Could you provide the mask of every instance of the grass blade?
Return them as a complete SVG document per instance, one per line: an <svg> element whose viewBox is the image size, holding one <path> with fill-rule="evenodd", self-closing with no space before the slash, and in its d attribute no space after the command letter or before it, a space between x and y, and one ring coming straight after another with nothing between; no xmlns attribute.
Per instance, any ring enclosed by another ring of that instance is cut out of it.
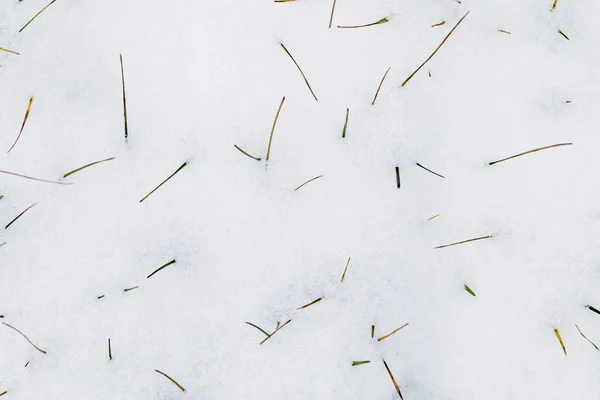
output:
<svg viewBox="0 0 600 400"><path fill-rule="evenodd" d="M149 275L148 274L147 279L149 278L163 269L177 262L176 261L175 259L174 259L169 262L163 265L157 269Z"/></svg>
<svg viewBox="0 0 600 400"><path fill-rule="evenodd" d="M343 282L349 265L350 261L351 258L349 257L346 264L345 268L343 272L343 274L341 278L341 282Z"/></svg>
<svg viewBox="0 0 600 400"><path fill-rule="evenodd" d="M7 229L17 220L30 209L38 203L35 203L28 207L22 212L17 216L9 223L5 226L5 229Z"/></svg>
<svg viewBox="0 0 600 400"><path fill-rule="evenodd" d="M421 163L416 163L416 165L429 172L439 177L444 178L446 177L429 169L420 164Z"/></svg>
<svg viewBox="0 0 600 400"><path fill-rule="evenodd" d="M2 51L17 55L20 55L20 53L4 48L0 47L0 51Z"/></svg>
<svg viewBox="0 0 600 400"><path fill-rule="evenodd" d="M371 337L374 338L375 328L375 326L373 325L371 325Z"/></svg>
<svg viewBox="0 0 600 400"><path fill-rule="evenodd" d="M188 162L186 161L172 174L162 182L155 188L149 193L145 196L139 201L140 203L144 201L146 199L158 189L168 181L181 170L186 166L188 165Z"/></svg>
<svg viewBox="0 0 600 400"><path fill-rule="evenodd" d="M297 310L305 309L306 308L319 302L324 298L322 297L321 297L306 304L296 309Z"/></svg>
<svg viewBox="0 0 600 400"><path fill-rule="evenodd" d="M322 177L324 175L320 175L315 177L311 179L310 179L302 184L293 190L296 191L298 190L307 184L313 181Z"/></svg>
<svg viewBox="0 0 600 400"><path fill-rule="evenodd" d="M109 361L112 360L112 355L111 344L111 340L112 339L108 338L108 347Z"/></svg>
<svg viewBox="0 0 600 400"><path fill-rule="evenodd" d="M391 68L389 66L382 78L376 92L372 102L372 104L373 106L378 96L380 90L385 79Z"/></svg>
<svg viewBox="0 0 600 400"><path fill-rule="evenodd" d="M378 25L383 24L389 22L389 18L385 17L377 21L370 23L359 25L338 25L337 28L350 29L356 28L360 28Z"/></svg>
<svg viewBox="0 0 600 400"><path fill-rule="evenodd" d="M44 354L47 354L45 350L43 350L35 345L28 337L19 330L16 328L8 324L9 323L2 322L4 325L14 330L26 339L35 349Z"/></svg>
<svg viewBox="0 0 600 400"><path fill-rule="evenodd" d="M252 323L246 321L246 325L247 324L255 328L260 331L268 337L270 334L258 326Z"/></svg>
<svg viewBox="0 0 600 400"><path fill-rule="evenodd" d="M488 163L488 165L492 165L505 161L525 155L543 150L557 147L573 145L572 141L567 143L561 143L542 147L526 151L509 157L494 161Z"/></svg>
<svg viewBox="0 0 600 400"><path fill-rule="evenodd" d="M23 26L19 31L20 34L29 24L30 24L44 11L53 4L56 0L52 0L51 2L42 9Z"/></svg>
<svg viewBox="0 0 600 400"><path fill-rule="evenodd" d="M330 29L331 28L334 14L336 3L337 0L333 0L333 3L330 17L329 24L328 28Z"/></svg>
<svg viewBox="0 0 600 400"><path fill-rule="evenodd" d="M0 173L6 174L23 178L40 182L50 183L64 185L72 185L73 183L64 182L52 181L36 178L24 175L11 172L2 170L0 170Z"/></svg>
<svg viewBox="0 0 600 400"><path fill-rule="evenodd" d="M248 157L253 159L257 161L261 161L261 158L258 158L251 155L236 145L234 143L234 147L242 153Z"/></svg>
<svg viewBox="0 0 600 400"><path fill-rule="evenodd" d="M290 322L291 322L291 319L289 320L280 326L271 334L260 343L259 345L261 345L269 339L276 333L282 329L284 327Z"/></svg>
<svg viewBox="0 0 600 400"><path fill-rule="evenodd" d="M91 166L101 163L113 160L115 159L115 157L112 157L93 162L73 170L63 175L63 178L65 178L73 174Z"/></svg>
<svg viewBox="0 0 600 400"><path fill-rule="evenodd" d="M26 111L23 122L18 135L15 141L8 151L6 152L9 153L13 149L19 140L23 131L29 115L33 101L34 101L34 97L30 97L30 99Z"/></svg>
<svg viewBox="0 0 600 400"><path fill-rule="evenodd" d="M382 336L376 340L379 342L393 335L397 332L404 328L405 327L409 325L409 323L407 323L396 329L390 333L386 335Z"/></svg>
<svg viewBox="0 0 600 400"><path fill-rule="evenodd" d="M566 348L559 332L557 328L554 328L554 332L562 348L565 355L566 357L567 353Z"/></svg>
<svg viewBox="0 0 600 400"><path fill-rule="evenodd" d="M127 144L128 140L128 131L127 114L126 95L125 84L124 71L122 54L120 54L120 63L122 82L122 93L123 99L124 121L124 131L125 141Z"/></svg>
<svg viewBox="0 0 600 400"><path fill-rule="evenodd" d="M585 336L577 325L576 323L575 325L576 327L579 332L584 339L585 339L597 349L595 350L600 350L597 345L596 345L589 339Z"/></svg>
<svg viewBox="0 0 600 400"><path fill-rule="evenodd" d="M470 294L474 297L476 297L476 295L473 290L466 285L464 285L464 289Z"/></svg>
<svg viewBox="0 0 600 400"><path fill-rule="evenodd" d="M179 383L169 376L163 372L157 369L154 371L162 375L168 379L178 387L181 391L185 392L185 391L184 387L179 384Z"/></svg>
<svg viewBox="0 0 600 400"><path fill-rule="evenodd" d="M392 381L397 392L398 393L401 400L404 400L399 387L396 381L385 360L383 360L384 365Z"/></svg>
<svg viewBox="0 0 600 400"><path fill-rule="evenodd" d="M132 287L123 289L124 292L126 292L134 290L138 288L139 288L139 286L136 286Z"/></svg>
<svg viewBox="0 0 600 400"><path fill-rule="evenodd" d="M590 305L586 305L585 307L589 309L593 312L599 314L600 314L600 310L599 310L594 307Z"/></svg>
<svg viewBox="0 0 600 400"><path fill-rule="evenodd" d="M401 86L403 87L411 80L426 63L432 59L437 52L443 45L459 25L466 17L469 13L468 11L457 23L451 30L438 46L428 58L411 74L410 74L402 84Z"/></svg>
<svg viewBox="0 0 600 400"><path fill-rule="evenodd" d="M466 240L461 241L449 244L437 246L433 248L435 249L439 249L443 248L457 245L471 242L486 239L494 237L491 235L487 235L489 236L484 236Z"/></svg>
<svg viewBox="0 0 600 400"><path fill-rule="evenodd" d="M431 27L434 28L432 27L437 27L445 25L446 21L444 20L440 22L432 25Z"/></svg>
<svg viewBox="0 0 600 400"><path fill-rule="evenodd" d="M285 100L285 96L283 96L277 111L272 127L269 140L266 158L267 163L268 162L270 155L271 146L274 132L275 130L276 124L278 120L280 113L281 110Z"/></svg>
<svg viewBox="0 0 600 400"><path fill-rule="evenodd" d="M565 39L570 41L569 37L563 32L559 29L556 31L565 38Z"/></svg>
<svg viewBox="0 0 600 400"><path fill-rule="evenodd" d="M371 362L372 361L366 360L364 361L354 361L352 362L352 366L357 366L367 364Z"/></svg>
<svg viewBox="0 0 600 400"><path fill-rule="evenodd" d="M396 180L397 188L399 189L401 187L400 176L400 171L398 166L395 167L396 176Z"/></svg>
<svg viewBox="0 0 600 400"><path fill-rule="evenodd" d="M348 107L346 113L345 122L343 128L342 134L342 138L345 138L346 136L348 122L349 116L349 109Z"/></svg>
<svg viewBox="0 0 600 400"><path fill-rule="evenodd" d="M298 64L294 58L288 50L283 44L284 43L279 43L292 60L300 72L313 97L314 97L317 102L319 100L318 99L315 94L308 81L305 75Z"/></svg>

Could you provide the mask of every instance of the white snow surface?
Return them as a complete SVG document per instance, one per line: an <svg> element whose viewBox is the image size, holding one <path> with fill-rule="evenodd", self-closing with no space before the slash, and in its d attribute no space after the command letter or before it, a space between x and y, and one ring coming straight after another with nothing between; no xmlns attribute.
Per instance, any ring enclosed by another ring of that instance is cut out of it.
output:
<svg viewBox="0 0 600 400"><path fill-rule="evenodd" d="M0 319L18 329L48 354L40 353L15 331L0 323L0 389L8 399L399 399L382 361L386 360L406 400L598 399L600 395L600 353L578 333L575 323L592 342L600 343L600 317L584 305L600 305L600 202L598 190L600 105L600 2L592 0L559 0L553 12L551 0L462 1L448 0L337 0L332 29L328 29L332 1L302 0L278 4L267 0L146 1L136 0L56 1L19 34L19 30L48 0L0 1L0 46L21 54L0 53L0 169L50 180L90 162L115 157L62 180L73 185L59 185L0 175L0 216L4 226L31 204L38 203L0 235ZM467 10L469 14L433 58L402 88L400 83L425 60ZM119 54L123 54L130 143L125 144ZM563 142L574 143L489 166L488 162L540 147ZM286 97L275 131L268 166L264 159L275 114L282 97ZM314 98L280 43L287 47L306 75L319 101ZM138 201L186 161L190 163L142 203ZM244 322L251 322L270 332L291 318L291 322L260 346L266 336ZM7 155L19 131L30 96L35 98L20 140ZM339 29L335 26L370 23L387 16L389 23L358 29ZM440 249L433 247L486 235L493 238ZM386 68L391 67L374 106L370 104ZM154 370L162 370L186 388L185 393ZM375 340L407 322L408 326L381 342ZM147 275L174 258L177 262L148 279ZM341 138L346 108L350 109L347 137ZM560 331L568 353L565 357L553 329ZM263 161L257 162L234 149L235 144ZM395 166L401 170L401 189L396 188ZM443 175L442 179L417 166L417 162ZM295 191L296 187L319 174L324 176ZM296 309L322 296L323 300L302 310ZM343 283L340 279L349 256L351 261ZM107 338L111 339L113 360L108 359Z"/></svg>

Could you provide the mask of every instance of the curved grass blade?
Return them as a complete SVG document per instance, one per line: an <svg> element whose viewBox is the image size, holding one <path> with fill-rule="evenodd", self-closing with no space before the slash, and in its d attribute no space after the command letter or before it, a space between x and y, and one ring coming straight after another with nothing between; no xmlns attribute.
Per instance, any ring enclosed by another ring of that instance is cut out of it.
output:
<svg viewBox="0 0 600 400"><path fill-rule="evenodd" d="M148 274L147 279L149 278L163 269L177 262L176 261L175 259L174 259L169 262L163 265L157 269L149 275Z"/></svg>
<svg viewBox="0 0 600 400"><path fill-rule="evenodd" d="M34 97L30 97L30 99L26 111L23 122L18 135L15 141L8 151L6 152L9 153L13 149L19 140L23 131L29 115L33 101L34 101Z"/></svg>
<svg viewBox="0 0 600 400"><path fill-rule="evenodd" d="M296 191L298 190L307 184L313 181L322 177L324 175L320 175L315 177L311 179L310 179L302 184L293 190Z"/></svg>
<svg viewBox="0 0 600 400"><path fill-rule="evenodd" d="M127 144L128 140L128 133L127 112L126 95L125 84L124 71L122 54L119 54L120 58L121 75L122 79L122 89L124 120L124 131L125 141Z"/></svg>
<svg viewBox="0 0 600 400"><path fill-rule="evenodd" d="M372 104L373 106L378 96L380 90L385 79L391 68L389 66L382 78L376 92L372 102Z"/></svg>
<svg viewBox="0 0 600 400"><path fill-rule="evenodd" d="M255 157L251 155L236 145L234 143L234 147L242 153L248 157L253 159L257 161L261 161L261 158Z"/></svg>
<svg viewBox="0 0 600 400"><path fill-rule="evenodd" d="M29 24L30 24L44 11L53 4L56 0L53 0L41 10L24 25L19 31L20 34Z"/></svg>
<svg viewBox="0 0 600 400"><path fill-rule="evenodd" d="M283 96L277 111L272 127L269 140L266 158L267 163L268 162L270 155L271 146L274 133L275 129L280 113L281 110L285 100L285 96Z"/></svg>
<svg viewBox="0 0 600 400"><path fill-rule="evenodd" d="M14 330L26 339L35 349L44 354L47 354L45 350L43 350L35 345L28 337L19 330L16 328L7 323L3 322L2 323L2 324Z"/></svg>
<svg viewBox="0 0 600 400"><path fill-rule="evenodd" d="M356 28L360 28L378 25L383 24L389 22L389 18L385 17L375 22L359 25L338 25L337 28L343 28L347 29Z"/></svg>
<svg viewBox="0 0 600 400"><path fill-rule="evenodd" d="M36 181L48 183L52 183L62 185L72 185L73 183L66 182L52 181L36 178L24 175L11 172L2 170L0 170L0 173L6 174L23 178Z"/></svg>
<svg viewBox="0 0 600 400"><path fill-rule="evenodd" d="M572 141L565 143L561 143L542 147L526 151L509 157L494 161L488 163L488 165L492 165L505 161L525 155L543 150L557 147L573 145Z"/></svg>
<svg viewBox="0 0 600 400"><path fill-rule="evenodd" d="M319 100L318 99L315 94L308 81L305 75L298 64L294 58L288 50L283 43L279 43L292 60L300 72L313 97L314 97L317 102Z"/></svg>
<svg viewBox="0 0 600 400"><path fill-rule="evenodd" d="M246 321L245 323L255 328L260 331L267 336L270 336L270 334L258 326L252 323Z"/></svg>
<svg viewBox="0 0 600 400"><path fill-rule="evenodd" d="M101 163L113 160L115 159L115 157L111 157L105 159L90 163L79 168L73 170L63 175L63 178L65 178L73 174L91 166Z"/></svg>
<svg viewBox="0 0 600 400"><path fill-rule="evenodd" d="M345 138L346 136L348 122L349 116L349 109L348 107L346 113L345 122L343 128L342 134L342 138Z"/></svg>
<svg viewBox="0 0 600 400"><path fill-rule="evenodd" d="M185 391L184 387L179 384L179 383L169 376L163 372L157 369L154 371L162 375L168 379L178 387L181 391L185 392Z"/></svg>

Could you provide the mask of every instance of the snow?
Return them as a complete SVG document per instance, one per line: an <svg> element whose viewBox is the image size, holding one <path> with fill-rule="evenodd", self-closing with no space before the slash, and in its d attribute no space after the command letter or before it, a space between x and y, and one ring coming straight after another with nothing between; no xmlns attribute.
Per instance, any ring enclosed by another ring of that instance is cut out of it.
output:
<svg viewBox="0 0 600 400"><path fill-rule="evenodd" d="M591 0L544 2L527 0L498 2L431 0L417 2L338 0L332 28L328 29L332 1L301 0L286 3L252 0L142 2L57 0L20 34L19 29L49 2L42 0L0 2L0 46L22 54L0 53L0 149L9 149L17 136L29 98L35 98L21 138L9 155L0 150L0 169L51 180L92 161L116 157L61 180L72 185L42 183L2 174L0 178L0 215L5 225L31 204L38 203L0 235L0 320L19 329L48 354L39 353L12 329L0 324L0 391L9 399L399 399L382 361L387 361L405 399L594 399L600 389L599 352L578 333L575 324L597 345L600 340L600 317L583 306L600 304L597 287L600 282L597 129L600 124L598 33L600 4ZM469 14L430 62L401 89L400 84L424 61L467 10ZM125 144L119 54L123 54L130 142ZM545 145L574 142L490 166L489 162ZM264 160L274 116L282 97L286 97L275 129L268 167ZM280 43L284 44L302 68L319 101L315 99ZM260 346L265 335L244 322L251 322L270 332L291 318L291 322ZM186 161L190 163L142 203L138 201ZM334 26L370 23L385 17L391 22L361 29L338 29ZM487 235L492 238L440 249L433 247ZM391 67L373 107L372 99L386 68ZM185 393L156 372L158 368L181 384ZM347 137L341 138L346 108L350 109ZM148 279L148 275L174 258L177 262ZM568 353L565 357L553 329L558 328ZM254 161L233 148L235 144L263 161ZM376 339L407 323L406 327L381 342ZM416 162L447 177L442 179L417 166ZM401 189L396 188L395 166L401 170ZM323 300L302 310L297 308L323 296ZM340 279L349 256L351 260L343 284ZM108 359L107 338L111 339L113 360ZM299 185L319 175L323 176L294 192ZM372 361L353 368L352 361Z"/></svg>

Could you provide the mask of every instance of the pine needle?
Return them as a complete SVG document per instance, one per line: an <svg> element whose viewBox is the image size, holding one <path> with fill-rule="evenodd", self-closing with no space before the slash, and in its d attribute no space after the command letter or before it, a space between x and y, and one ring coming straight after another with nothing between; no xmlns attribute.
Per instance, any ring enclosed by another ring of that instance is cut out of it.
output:
<svg viewBox="0 0 600 400"><path fill-rule="evenodd" d="M115 159L115 157L112 157L93 162L73 170L63 175L63 178L65 178L75 173L94 165L105 162L110 161Z"/></svg>
<svg viewBox="0 0 600 400"><path fill-rule="evenodd" d="M294 58L288 50L284 45L283 43L280 43L281 46L289 56L292 60L300 72L313 97L314 97L317 102L318 100L305 75L298 64Z"/></svg>
<svg viewBox="0 0 600 400"><path fill-rule="evenodd" d="M163 269L177 262L176 261L175 259L174 259L169 262L163 265L157 269L149 275L148 274L147 279L149 278Z"/></svg>
<svg viewBox="0 0 600 400"><path fill-rule="evenodd" d="M311 179L310 179L294 189L295 192L307 184L313 181L322 177L324 175L320 175L315 177Z"/></svg>
<svg viewBox="0 0 600 400"><path fill-rule="evenodd" d="M349 109L348 107L346 113L345 122L343 128L342 134L342 138L345 138L346 136L348 122L349 116Z"/></svg>
<svg viewBox="0 0 600 400"><path fill-rule="evenodd" d="M390 333L386 335L380 337L376 340L379 342L393 335L397 332L410 324L407 323L396 329Z"/></svg>
<svg viewBox="0 0 600 400"><path fill-rule="evenodd" d="M439 249L443 248L457 245L471 242L486 239L494 237L491 235L487 235L489 236L484 236L466 240L461 241L449 244L442 245L434 247L434 249Z"/></svg>
<svg viewBox="0 0 600 400"><path fill-rule="evenodd" d="M429 57L411 74L406 79L402 84L401 86L404 87L413 76L417 74L420 69L430 60L433 58L433 57L442 46L444 44L454 31L469 13L468 11L457 23L442 41Z"/></svg>
<svg viewBox="0 0 600 400"><path fill-rule="evenodd" d="M505 158L498 160L490 162L489 163L488 165L492 165L505 161L518 157L525 155L543 150L557 147L573 145L573 143L569 142L567 143L561 143L542 147L534 149L521 153Z"/></svg>
<svg viewBox="0 0 600 400"><path fill-rule="evenodd" d="M600 350L597 345L596 345L589 339L585 336L577 325L576 323L575 325L576 327L579 332L584 339L585 339L597 349L595 350Z"/></svg>
<svg viewBox="0 0 600 400"><path fill-rule="evenodd" d="M554 332L562 348L565 355L566 357L567 353L567 352L564 344L560 334L557 328L554 328Z"/></svg>
<svg viewBox="0 0 600 400"><path fill-rule="evenodd" d="M144 201L146 199L158 189L168 181L181 170L186 166L188 165L188 162L186 161L172 174L149 193L145 196L139 201L140 203Z"/></svg>
<svg viewBox="0 0 600 400"><path fill-rule="evenodd" d="M32 177L7 171L1 170L0 169L0 173L6 174L23 178L40 182L50 183L62 185L72 185L73 183L55 181L51 181Z"/></svg>
<svg viewBox="0 0 600 400"><path fill-rule="evenodd" d="M127 114L126 95L125 84L124 71L122 54L119 54L120 58L121 75L122 79L122 87L124 118L124 131L125 141L127 144L128 140L128 131Z"/></svg>
<svg viewBox="0 0 600 400"><path fill-rule="evenodd" d="M385 17L377 21L371 23L359 25L338 25L337 28L346 28L344 29L359 28L368 27L383 24L389 22L389 18Z"/></svg>
<svg viewBox="0 0 600 400"><path fill-rule="evenodd" d="M357 366L367 364L371 362L372 361L366 360L364 361L354 361L352 362L352 366Z"/></svg>
<svg viewBox="0 0 600 400"><path fill-rule="evenodd" d="M5 226L5 229L7 229L17 220L24 214L34 206L38 203L35 203L28 207L22 212L17 216L9 223Z"/></svg>
<svg viewBox="0 0 600 400"><path fill-rule="evenodd" d="M464 289L470 294L474 297L476 297L476 295L473 290L466 285L464 285Z"/></svg>
<svg viewBox="0 0 600 400"><path fill-rule="evenodd" d="M257 161L261 161L261 158L258 158L251 155L236 145L234 143L234 147L242 153L248 157L253 159Z"/></svg>
<svg viewBox="0 0 600 400"><path fill-rule="evenodd" d="M20 53L4 48L0 47L0 51L2 51L10 53L17 55L20 55Z"/></svg>
<svg viewBox="0 0 600 400"><path fill-rule="evenodd" d="M245 323L255 328L260 331L268 337L270 334L258 326L250 322L245 321L247 322Z"/></svg>
<svg viewBox="0 0 600 400"><path fill-rule="evenodd" d="M349 265L350 261L351 258L349 257L346 264L345 268L343 272L343 274L341 278L341 282L343 282Z"/></svg>
<svg viewBox="0 0 600 400"><path fill-rule="evenodd" d="M266 159L267 163L269 160L271 147L273 136L275 129L280 113L281 110L285 100L285 96L283 96L277 111L272 127L268 144Z"/></svg>
<svg viewBox="0 0 600 400"><path fill-rule="evenodd" d="M383 360L384 365L392 381L397 392L398 393L401 400L404 400L399 387L396 381L385 360Z"/></svg>
<svg viewBox="0 0 600 400"><path fill-rule="evenodd" d="M298 308L295 310L299 310L304 309L319 302L324 298L322 297L320 298L319 298Z"/></svg>
<svg viewBox="0 0 600 400"><path fill-rule="evenodd" d="M398 166L396 166L395 169L396 176L396 180L397 188L399 189L401 187L400 176L400 171Z"/></svg>
<svg viewBox="0 0 600 400"><path fill-rule="evenodd" d="M420 164L421 163L416 163L416 165L429 172L439 177L444 178L446 177L429 169Z"/></svg>
<svg viewBox="0 0 600 400"><path fill-rule="evenodd" d="M184 387L179 384L179 383L169 376L163 372L159 370L156 370L154 371L162 375L168 379L178 387L181 391L185 392L185 391Z"/></svg>
<svg viewBox="0 0 600 400"><path fill-rule="evenodd" d="M20 34L29 24L30 24L44 11L53 4L56 0L52 0L51 2L42 9L23 26L19 31Z"/></svg>
<svg viewBox="0 0 600 400"><path fill-rule="evenodd" d="M382 78L376 92L372 102L372 104L373 106L378 96L380 90L385 79L391 68L389 66Z"/></svg>
<svg viewBox="0 0 600 400"><path fill-rule="evenodd" d="M328 28L330 29L331 28L334 14L336 3L337 0L333 0L333 3L330 17L329 24Z"/></svg>
<svg viewBox="0 0 600 400"><path fill-rule="evenodd" d="M31 340L24 334L21 331L14 327L8 324L9 323L2 322L2 324L16 331L17 332L27 340L35 349L44 354L47 354L46 351L41 349L31 342Z"/></svg>
<svg viewBox="0 0 600 400"><path fill-rule="evenodd" d="M259 345L261 345L269 339L276 333L282 329L284 327L290 322L291 322L291 319L289 320L280 326L271 334L260 343Z"/></svg>
<svg viewBox="0 0 600 400"><path fill-rule="evenodd" d="M33 101L34 101L34 97L30 97L30 98L26 111L23 122L18 135L15 141L8 151L7 153L11 153L10 152L15 146L19 140L23 131L25 125L29 116L29 115Z"/></svg>

